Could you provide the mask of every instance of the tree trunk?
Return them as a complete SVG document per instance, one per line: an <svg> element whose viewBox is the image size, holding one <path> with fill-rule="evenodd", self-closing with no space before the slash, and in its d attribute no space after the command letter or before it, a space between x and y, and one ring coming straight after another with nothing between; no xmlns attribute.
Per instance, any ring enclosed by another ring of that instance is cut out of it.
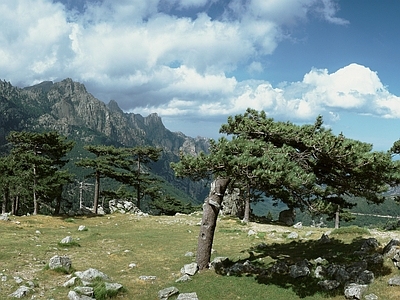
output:
<svg viewBox="0 0 400 300"><path fill-rule="evenodd" d="M340 207L338 204L337 209L335 213L335 229L338 229L339 228L340 212Z"/></svg>
<svg viewBox="0 0 400 300"><path fill-rule="evenodd" d="M197 258L197 263L200 270L208 268L211 256L211 252L214 236L216 225L217 218L220 210L224 194L230 181L230 178L217 178L212 182L209 196L207 197L203 206L203 214L200 231L198 239Z"/></svg>
<svg viewBox="0 0 400 300"><path fill-rule="evenodd" d="M34 206L33 215L37 215L38 213L38 203L36 187L37 187L37 177L36 165L34 165L33 168L34 179L33 186L33 202Z"/></svg>
<svg viewBox="0 0 400 300"><path fill-rule="evenodd" d="M9 189L7 188L6 187L3 191L3 195L2 210L2 214L8 213L7 212L7 208L9 200Z"/></svg>
<svg viewBox="0 0 400 300"><path fill-rule="evenodd" d="M244 223L248 223L250 219L250 187L251 186L247 185L247 188L245 200L245 207L243 221Z"/></svg>
<svg viewBox="0 0 400 300"><path fill-rule="evenodd" d="M96 171L95 179L94 196L93 209L93 213L96 214L98 213L98 207L100 191L100 173Z"/></svg>
<svg viewBox="0 0 400 300"><path fill-rule="evenodd" d="M13 199L12 206L12 212L11 214L15 216L18 214L19 204L19 195L18 195Z"/></svg>

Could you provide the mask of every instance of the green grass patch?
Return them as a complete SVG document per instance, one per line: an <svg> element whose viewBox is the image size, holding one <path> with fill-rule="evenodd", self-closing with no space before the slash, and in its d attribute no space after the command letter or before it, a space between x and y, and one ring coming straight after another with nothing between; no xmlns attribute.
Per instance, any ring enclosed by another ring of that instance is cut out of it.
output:
<svg viewBox="0 0 400 300"><path fill-rule="evenodd" d="M83 217L75 220L90 229L89 233L77 231L77 224L58 217L41 216L15 217L21 223L9 222L0 223L0 256L2 273L10 279L4 283L0 282L0 299L6 299L8 295L16 290L16 284L10 284L13 276L24 278L33 278L39 283L40 297L46 299L66 299L69 289L62 286L67 280L64 272L43 270L50 258L56 255L65 255L71 258L75 270L84 271L90 268L94 268L108 275L112 282L118 282L126 289L117 295L116 299L133 299L148 300L157 299L158 291L171 286L176 286L181 293L197 292L199 299L239 299L243 300L266 299L282 300L293 299L320 300L325 299L344 300L343 290L329 294L318 289L312 278L292 280L288 277L273 277L252 275L234 276L221 276L210 270L202 271L194 276L190 282L178 283L174 281L181 276L180 270L184 265L195 261L195 257L186 257L185 253L190 251L196 253L201 215L160 216L140 217L127 214L116 214L99 217ZM296 262L305 258L311 260L322 257L335 264L350 263L360 258L356 254L367 237L376 237L383 246L390 240L390 236L379 235L373 236L367 229L356 227L343 227L329 235L331 242L323 245L317 241L330 228L313 228L305 226L300 230L295 230L301 238L294 240L283 239L282 235L290 228L268 224L244 224L234 218L220 218L218 222L214 239L212 259L218 256L225 256L234 262L243 262L248 260L257 265L267 268L279 260L290 262ZM400 290L388 288L386 280L399 272L391 267L390 261L381 270L377 270L375 281L369 286L368 293L374 293L381 299L400 299ZM79 240L80 246L69 247L64 244L60 245L56 242L62 237L71 235L71 231ZM111 297L104 294L105 282L98 282L96 297ZM152 282L146 282L139 279L142 275L158 277ZM258 233L250 239L246 233L251 229ZM130 263L136 263L136 268L129 268ZM35 234L38 229L42 234ZM305 235L312 230L312 235Z"/></svg>
<svg viewBox="0 0 400 300"><path fill-rule="evenodd" d="M367 228L363 228L356 226L350 226L346 227L343 227L335 229L332 231L332 235L362 235L366 235L370 234L370 232Z"/></svg>

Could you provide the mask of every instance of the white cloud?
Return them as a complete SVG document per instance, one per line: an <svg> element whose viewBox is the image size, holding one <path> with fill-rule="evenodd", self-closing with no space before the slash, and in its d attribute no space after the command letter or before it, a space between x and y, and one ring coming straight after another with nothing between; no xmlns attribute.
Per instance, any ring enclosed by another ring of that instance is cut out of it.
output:
<svg viewBox="0 0 400 300"><path fill-rule="evenodd" d="M104 101L115 98L123 109L144 113L158 112L162 116L175 117L198 117L219 116L224 121L227 115L241 113L248 107L263 109L271 116L287 119L312 120L320 113L332 119L338 119L342 110L385 117L400 117L400 99L391 94L381 82L377 73L364 66L352 64L331 73L327 70L313 69L300 81L273 86L270 82L250 80L239 81L225 74L240 68L246 69L250 74L264 71L263 58L273 52L283 37L281 28L287 28L317 13L321 18L336 24L347 24L347 21L336 17L337 9L334 1L302 0L227 0L226 10L217 17L211 18L205 8L215 4L217 0L171 0L170 5L181 9L181 14L168 14L168 10L160 10L161 0L127 0L115 1L109 0L88 2L85 11L79 13L66 10L63 5L54 3L50 0L16 0L0 3L0 77L16 84L27 85L44 80L59 80L70 77L87 85L88 90ZM196 14L184 14L195 9Z"/></svg>

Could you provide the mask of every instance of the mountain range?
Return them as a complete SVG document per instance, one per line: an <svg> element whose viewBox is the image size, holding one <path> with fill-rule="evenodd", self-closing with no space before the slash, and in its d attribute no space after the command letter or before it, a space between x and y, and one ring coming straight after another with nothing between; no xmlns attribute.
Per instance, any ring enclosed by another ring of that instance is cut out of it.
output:
<svg viewBox="0 0 400 300"><path fill-rule="evenodd" d="M0 151L6 147L6 138L10 131L19 131L23 130L32 131L56 131L60 134L76 141L78 147L89 144L97 144L130 147L145 145L162 148L162 155L159 161L152 166L153 172L160 176L175 187L190 197L194 203L201 203L207 193L204 184L176 178L170 167L170 162L178 161L180 152L195 154L208 151L209 142L207 138L200 137L194 138L187 136L180 132L172 132L165 127L160 117L155 113L145 117L134 113L127 113L121 110L116 101L112 100L107 104L96 98L86 90L85 86L69 78L58 82L46 81L36 85L23 88L15 87L11 83L0 80Z"/></svg>

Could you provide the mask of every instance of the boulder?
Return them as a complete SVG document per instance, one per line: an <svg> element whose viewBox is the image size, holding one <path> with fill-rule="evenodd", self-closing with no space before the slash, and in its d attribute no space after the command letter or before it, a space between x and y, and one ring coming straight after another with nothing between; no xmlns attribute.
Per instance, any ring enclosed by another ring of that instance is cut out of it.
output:
<svg viewBox="0 0 400 300"><path fill-rule="evenodd" d="M324 281L319 281L318 284L320 286L324 289L327 290L333 290L339 287L341 283L335 280L322 280Z"/></svg>
<svg viewBox="0 0 400 300"><path fill-rule="evenodd" d="M192 276L196 274L198 270L198 266L197 263L190 263L192 264L188 264L184 265L184 266L181 271L182 274L186 274Z"/></svg>
<svg viewBox="0 0 400 300"><path fill-rule="evenodd" d="M49 268L51 269L62 268L66 270L67 272L70 271L72 264L72 262L70 258L66 256L59 256L57 255L50 258L49 264Z"/></svg>
<svg viewBox="0 0 400 300"><path fill-rule="evenodd" d="M32 289L26 286L20 286L16 291L9 295L9 297L17 298L21 298L27 296L31 290Z"/></svg>
<svg viewBox="0 0 400 300"><path fill-rule="evenodd" d="M388 284L392 286L400 286L400 276L396 276L394 277L393 277L388 280Z"/></svg>
<svg viewBox="0 0 400 300"><path fill-rule="evenodd" d="M309 268L310 264L309 263L306 259L302 261L290 266L289 273L292 278L304 277L309 275L310 274L310 270Z"/></svg>
<svg viewBox="0 0 400 300"><path fill-rule="evenodd" d="M64 238L59 242L62 244L68 244L73 242L73 240L71 236L68 236Z"/></svg>
<svg viewBox="0 0 400 300"><path fill-rule="evenodd" d="M93 268L90 268L82 272L75 272L75 275L81 279L83 281L87 281L91 282L92 281L96 278L100 278L104 280L109 280L109 277L105 274L102 272L98 270Z"/></svg>
<svg viewBox="0 0 400 300"><path fill-rule="evenodd" d="M177 300L199 300L197 295L194 291L193 293L183 293L178 295Z"/></svg>
<svg viewBox="0 0 400 300"><path fill-rule="evenodd" d="M351 283L345 287L344 292L346 299L362 299L363 294L364 294L367 289L368 286L366 285L362 285L354 283Z"/></svg>
<svg viewBox="0 0 400 300"><path fill-rule="evenodd" d="M159 291L158 294L158 298L162 300L166 300L171 296L175 295L179 293L179 290L175 287L170 287Z"/></svg>
<svg viewBox="0 0 400 300"><path fill-rule="evenodd" d="M96 299L85 295L81 295L75 291L69 291L68 295L68 299L71 300L94 300Z"/></svg>

